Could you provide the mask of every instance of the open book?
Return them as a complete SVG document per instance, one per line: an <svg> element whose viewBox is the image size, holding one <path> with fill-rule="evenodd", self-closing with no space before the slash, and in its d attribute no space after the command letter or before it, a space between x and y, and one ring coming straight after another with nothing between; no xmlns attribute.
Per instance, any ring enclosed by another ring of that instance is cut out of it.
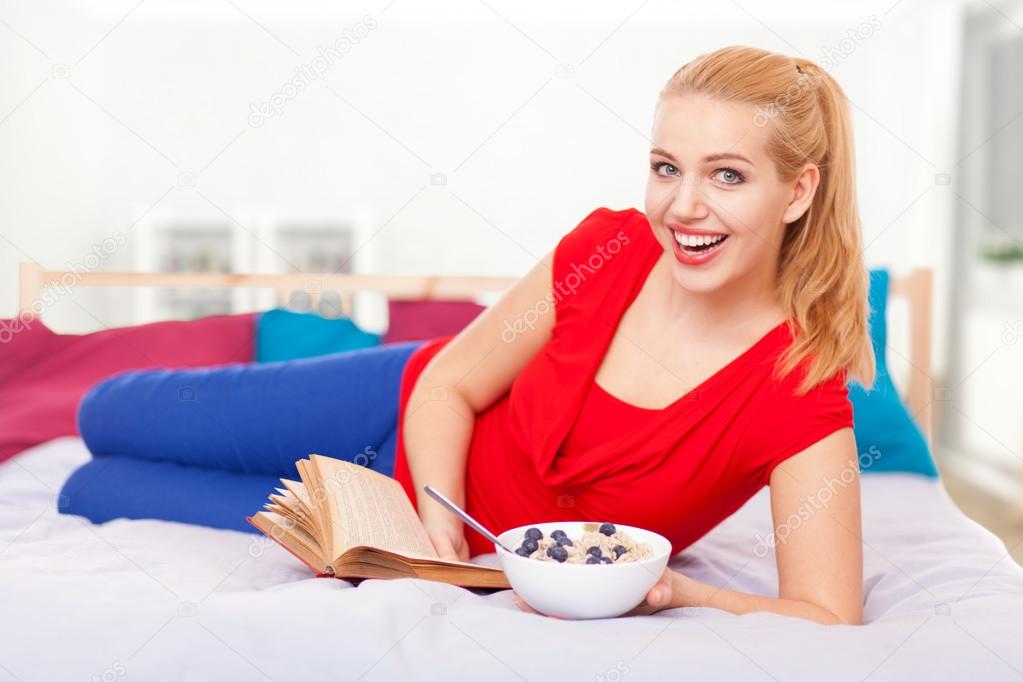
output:
<svg viewBox="0 0 1023 682"><path fill-rule="evenodd" d="M511 588L502 570L470 563L440 559L402 486L393 479L356 464L312 453L308 458L295 462L302 482L281 479L283 484L260 511L247 518L248 522L288 550L320 576L348 579L415 577L469 587Z"/></svg>

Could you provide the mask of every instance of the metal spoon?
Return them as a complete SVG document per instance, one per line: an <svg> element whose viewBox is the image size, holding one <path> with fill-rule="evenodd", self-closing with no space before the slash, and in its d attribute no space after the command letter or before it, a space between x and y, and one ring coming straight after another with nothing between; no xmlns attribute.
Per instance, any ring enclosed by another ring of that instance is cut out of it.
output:
<svg viewBox="0 0 1023 682"><path fill-rule="evenodd" d="M495 535L469 515L457 505L442 494L430 485L425 485L424 490L432 497L459 517L482 535L510 553L514 553L508 549Z"/></svg>

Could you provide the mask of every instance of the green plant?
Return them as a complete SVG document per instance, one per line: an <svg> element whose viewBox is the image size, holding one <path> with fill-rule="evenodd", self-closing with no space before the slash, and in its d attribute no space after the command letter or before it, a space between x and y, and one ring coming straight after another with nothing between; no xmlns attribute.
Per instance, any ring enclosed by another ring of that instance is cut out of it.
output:
<svg viewBox="0 0 1023 682"><path fill-rule="evenodd" d="M995 248L981 248L980 255L982 259L995 263L1010 263L1023 261L1023 244L1019 243L1015 243Z"/></svg>

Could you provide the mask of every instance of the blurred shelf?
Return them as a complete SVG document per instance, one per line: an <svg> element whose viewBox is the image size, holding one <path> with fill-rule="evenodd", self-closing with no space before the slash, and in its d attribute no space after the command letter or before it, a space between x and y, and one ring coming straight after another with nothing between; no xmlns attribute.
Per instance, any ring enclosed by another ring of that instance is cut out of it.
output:
<svg viewBox="0 0 1023 682"><path fill-rule="evenodd" d="M364 213L360 216L274 219L238 216L237 220L211 220L205 217L161 216L150 217L138 225L138 246L135 252L135 270L144 272L285 273L307 272L315 275L358 272L357 266L366 264L358 246L368 223ZM287 292L246 289L214 289L180 290L160 288L137 291L135 318L139 322L169 319L192 319L203 316L269 309L288 300ZM311 280L308 293L315 300L322 295L323 282ZM343 298L344 291L328 294L329 299ZM355 304L353 299L347 303L349 312L354 312Z"/></svg>

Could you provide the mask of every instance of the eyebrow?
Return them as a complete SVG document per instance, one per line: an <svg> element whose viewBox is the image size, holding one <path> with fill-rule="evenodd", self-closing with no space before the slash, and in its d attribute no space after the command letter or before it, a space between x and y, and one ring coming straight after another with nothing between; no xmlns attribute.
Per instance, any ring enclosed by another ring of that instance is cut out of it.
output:
<svg viewBox="0 0 1023 682"><path fill-rule="evenodd" d="M706 163L728 159L733 159L742 161L752 166L756 165L744 156L734 153L716 153L704 157L703 161ZM655 147L651 149L651 154L658 154L666 157L677 164L677 160L668 152L659 148Z"/></svg>

